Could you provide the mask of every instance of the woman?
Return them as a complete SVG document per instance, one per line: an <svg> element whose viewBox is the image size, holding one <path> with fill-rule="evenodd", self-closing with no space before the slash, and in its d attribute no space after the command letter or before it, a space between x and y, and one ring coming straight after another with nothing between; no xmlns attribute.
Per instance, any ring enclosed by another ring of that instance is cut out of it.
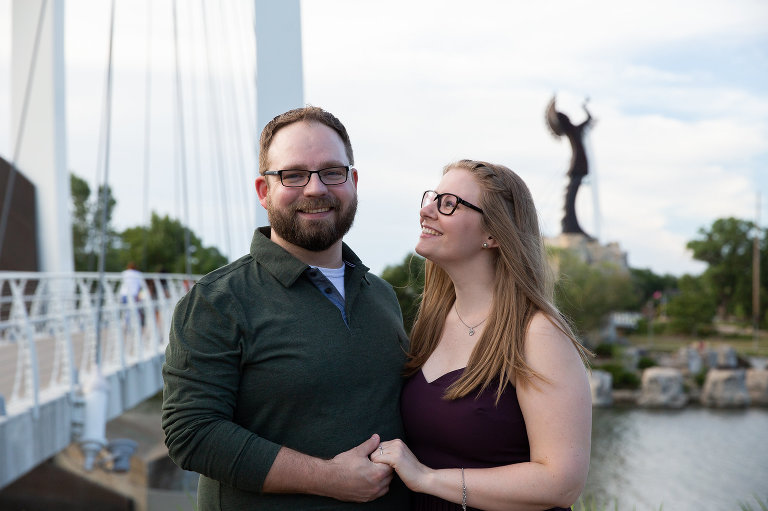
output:
<svg viewBox="0 0 768 511"><path fill-rule="evenodd" d="M408 445L398 439L382 443L371 460L391 465L414 494L412 510L474 509L535 510L567 508L577 500L584 486L589 466L591 422L591 396L585 368L586 352L552 303L553 292L535 208L529 190L520 177L504 166L463 159L446 167L437 190L424 192L420 214L422 232L415 251L427 259L424 294L412 333L410 358L406 370L410 376L403 390L401 405Z"/></svg>

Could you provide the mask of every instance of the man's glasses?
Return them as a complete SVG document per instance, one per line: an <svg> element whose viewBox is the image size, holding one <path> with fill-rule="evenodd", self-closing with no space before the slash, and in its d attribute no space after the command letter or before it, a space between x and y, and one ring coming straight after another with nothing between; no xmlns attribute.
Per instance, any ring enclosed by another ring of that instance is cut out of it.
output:
<svg viewBox="0 0 768 511"><path fill-rule="evenodd" d="M339 185L345 183L348 178L348 174L352 167L350 166L337 166L313 171L303 170L287 170L265 171L263 175L275 175L279 176L282 185L288 187L304 187L309 183L312 174L317 174L321 182L326 185Z"/></svg>
<svg viewBox="0 0 768 511"><path fill-rule="evenodd" d="M482 214L484 210L462 199L455 194L447 193L439 194L431 189L424 192L421 203L422 208L435 201L437 201L437 208L438 212L444 215L452 215L460 203Z"/></svg>

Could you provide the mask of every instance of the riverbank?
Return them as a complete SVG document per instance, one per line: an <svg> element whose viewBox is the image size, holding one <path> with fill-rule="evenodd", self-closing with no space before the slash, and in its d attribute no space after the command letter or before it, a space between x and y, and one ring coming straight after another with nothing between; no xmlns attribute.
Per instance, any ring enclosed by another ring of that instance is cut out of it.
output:
<svg viewBox="0 0 768 511"><path fill-rule="evenodd" d="M598 407L613 406L634 406L672 408L694 405L714 407L768 407L768 357L763 357L760 341L749 343L749 350L745 350L745 339L737 339L735 344L716 339L700 340L667 336L652 344L646 339L635 336L612 343L602 344L595 348L596 358L591 361L590 383L592 390L593 404Z"/></svg>

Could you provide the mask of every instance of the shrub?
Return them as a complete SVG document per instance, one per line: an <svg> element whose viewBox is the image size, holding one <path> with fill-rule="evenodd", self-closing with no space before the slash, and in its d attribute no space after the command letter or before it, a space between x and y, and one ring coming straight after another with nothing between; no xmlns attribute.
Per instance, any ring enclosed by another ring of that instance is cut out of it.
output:
<svg viewBox="0 0 768 511"><path fill-rule="evenodd" d="M601 343L595 347L594 352L597 357L602 358L612 358L614 355L613 351L614 349L613 344L609 343Z"/></svg>
<svg viewBox="0 0 768 511"><path fill-rule="evenodd" d="M607 372L612 375L613 385L613 389L637 389L640 385L640 378L635 372L626 370L621 364L615 363L607 363L597 366L596 368Z"/></svg>

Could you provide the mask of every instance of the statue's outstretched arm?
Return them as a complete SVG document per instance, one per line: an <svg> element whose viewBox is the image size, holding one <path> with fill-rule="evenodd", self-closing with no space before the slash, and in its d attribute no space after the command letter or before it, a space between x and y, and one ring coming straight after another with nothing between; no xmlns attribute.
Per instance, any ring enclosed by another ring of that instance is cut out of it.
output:
<svg viewBox="0 0 768 511"><path fill-rule="evenodd" d="M589 100L589 97L587 97L582 105L583 110L587 114L587 118L581 123L580 127L585 127L591 123L592 123L593 119L593 118L587 107L587 104Z"/></svg>
<svg viewBox="0 0 768 511"><path fill-rule="evenodd" d="M547 107L546 112L545 118L548 126L552 134L556 138L565 134L564 128L561 124L559 119L555 104L555 98L554 95Z"/></svg>

